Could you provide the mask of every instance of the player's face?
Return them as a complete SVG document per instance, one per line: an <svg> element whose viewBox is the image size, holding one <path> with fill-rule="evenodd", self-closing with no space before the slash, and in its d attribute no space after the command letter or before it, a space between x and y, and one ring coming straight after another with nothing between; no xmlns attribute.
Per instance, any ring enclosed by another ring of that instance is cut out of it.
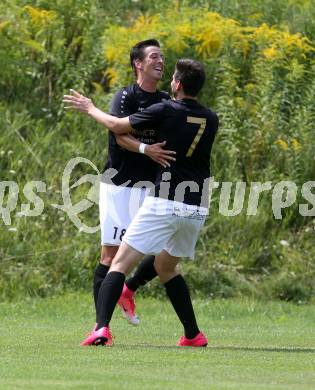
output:
<svg viewBox="0 0 315 390"><path fill-rule="evenodd" d="M179 89L179 80L178 82L175 78L175 72L172 77L171 86L171 90L174 97L177 98L178 93Z"/></svg>
<svg viewBox="0 0 315 390"><path fill-rule="evenodd" d="M154 79L155 80L159 80L162 78L164 67L164 56L162 55L159 47L152 46L148 46L150 47L145 48L145 56L141 64L140 70L147 76Z"/></svg>

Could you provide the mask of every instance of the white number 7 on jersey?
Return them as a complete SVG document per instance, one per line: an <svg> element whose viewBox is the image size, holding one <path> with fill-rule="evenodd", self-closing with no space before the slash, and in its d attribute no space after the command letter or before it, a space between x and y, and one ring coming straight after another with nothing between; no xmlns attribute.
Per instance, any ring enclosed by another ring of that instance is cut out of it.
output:
<svg viewBox="0 0 315 390"><path fill-rule="evenodd" d="M194 139L188 151L187 152L186 157L191 157L191 156L195 149L205 129L206 125L206 118L192 117L188 116L187 119L187 121L188 123L199 124L200 126Z"/></svg>

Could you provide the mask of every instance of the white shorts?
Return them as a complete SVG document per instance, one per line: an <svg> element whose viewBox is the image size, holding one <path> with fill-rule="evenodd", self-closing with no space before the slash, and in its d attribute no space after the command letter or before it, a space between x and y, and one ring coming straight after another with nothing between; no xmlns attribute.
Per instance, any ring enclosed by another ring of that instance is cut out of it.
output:
<svg viewBox="0 0 315 390"><path fill-rule="evenodd" d="M111 185L101 182L100 185L99 210L100 216L101 238L101 245L120 246L122 238L126 231L131 221L135 216L142 204L149 190L144 188L134 188Z"/></svg>
<svg viewBox="0 0 315 390"><path fill-rule="evenodd" d="M157 255L163 250L176 257L188 257L194 260L195 248L196 242L201 228L205 221L208 209L190 205L174 201L149 196L146 197L142 206L128 228L122 240L135 249L144 254L150 254Z"/></svg>

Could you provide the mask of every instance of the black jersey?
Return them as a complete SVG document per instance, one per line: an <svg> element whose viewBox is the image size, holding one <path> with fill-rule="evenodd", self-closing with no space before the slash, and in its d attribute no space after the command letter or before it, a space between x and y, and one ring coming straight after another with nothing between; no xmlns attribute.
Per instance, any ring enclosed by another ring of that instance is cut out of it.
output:
<svg viewBox="0 0 315 390"><path fill-rule="evenodd" d="M119 185L131 186L140 181L149 181L155 183L157 164L145 155L128 151L122 148L118 145L114 134L109 131L108 146L108 158L104 170L105 174L102 180L108 182L106 178L106 172L109 168L113 168L118 172L114 177L110 178L110 182ZM111 104L110 114L119 117L125 117L137 112L141 111L154 104L171 98L166 92L158 91L151 93L140 88L138 84L134 84L123 88L116 93L113 98ZM156 142L156 134L154 129L150 126L134 132L131 134L141 142L148 144L152 144Z"/></svg>
<svg viewBox="0 0 315 390"><path fill-rule="evenodd" d="M162 140L167 140L166 148L177 152L175 161L168 168L158 167L155 185L155 191L154 195L172 200L176 200L188 204L198 205L205 203L203 188L205 183L210 176L210 157L212 146L218 126L218 118L216 114L209 109L202 106L196 101L192 99L185 99L181 100L170 100L156 104L141 112L133 114L129 118L130 123L133 128L138 129L153 127L156 129L157 137L158 142ZM209 187L205 188L206 194Z"/></svg>

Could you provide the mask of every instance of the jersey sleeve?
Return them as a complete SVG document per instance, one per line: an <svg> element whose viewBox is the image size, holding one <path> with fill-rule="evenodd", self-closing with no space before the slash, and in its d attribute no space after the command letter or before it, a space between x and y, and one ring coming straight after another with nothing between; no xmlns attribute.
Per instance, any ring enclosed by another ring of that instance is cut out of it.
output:
<svg viewBox="0 0 315 390"><path fill-rule="evenodd" d="M162 118L162 115L165 108L165 104L163 102L161 103L154 104L144 110L140 112L137 112L129 116L129 122L132 127L137 130L143 130L149 128L153 128L159 124Z"/></svg>
<svg viewBox="0 0 315 390"><path fill-rule="evenodd" d="M115 93L115 94L112 99L110 107L110 114L114 116L122 118L131 115L134 111L132 100L130 95L124 88Z"/></svg>

